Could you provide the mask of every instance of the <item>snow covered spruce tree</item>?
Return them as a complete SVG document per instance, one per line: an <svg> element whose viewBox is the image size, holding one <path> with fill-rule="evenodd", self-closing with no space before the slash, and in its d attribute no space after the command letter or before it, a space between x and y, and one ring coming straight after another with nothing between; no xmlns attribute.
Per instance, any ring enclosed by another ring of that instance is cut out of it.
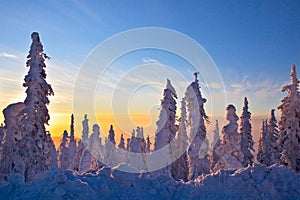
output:
<svg viewBox="0 0 300 200"><path fill-rule="evenodd" d="M82 127L83 127L81 139L84 145L88 146L89 132L89 128L88 121L89 121L87 117L87 114L84 115L84 120L82 122Z"/></svg>
<svg viewBox="0 0 300 200"><path fill-rule="evenodd" d="M297 79L296 72L296 68L294 64L291 68L291 84L286 86L282 87L282 92L288 92L287 96L282 99L281 104L278 108L281 113L281 117L279 123L279 138L278 143L280 147L281 155L280 159L282 164L295 171L298 172L300 171L300 102L299 85L300 81Z"/></svg>
<svg viewBox="0 0 300 200"><path fill-rule="evenodd" d="M206 132L205 121L209 122L208 121L208 117L205 112L204 105L206 99L202 97L202 95L200 91L200 87L199 82L197 78L198 73L194 73L195 81L193 82L187 87L185 95L186 96L188 112L189 113L188 117L188 121L190 126L190 145L188 149L188 154L189 174L188 179L192 180L196 178L202 174L208 174L209 170L210 162L208 158L208 152L209 150L208 141L206 137Z"/></svg>
<svg viewBox="0 0 300 200"><path fill-rule="evenodd" d="M248 101L246 97L244 99L244 103L243 110L242 114L240 118L241 120L240 128L241 140L241 149L244 155L244 158L242 163L244 167L247 167L248 165L252 165L254 157L252 152L254 152L254 147L253 149L254 144L252 136L252 126L250 121L251 119L251 114L248 109Z"/></svg>
<svg viewBox="0 0 300 200"><path fill-rule="evenodd" d="M211 151L210 164L210 168L212 172L214 168L219 159L217 152L216 154L216 150L221 144L219 132L219 129L218 120L216 120L215 128L213 132L214 134L213 142L211 146Z"/></svg>
<svg viewBox="0 0 300 200"><path fill-rule="evenodd" d="M213 142L211 144L211 149L213 149L216 144L220 142L220 135L218 120L216 120L215 129L213 131Z"/></svg>
<svg viewBox="0 0 300 200"><path fill-rule="evenodd" d="M236 169L241 168L243 167L242 163L244 155L242 151L241 150L240 141L241 143L241 135L237 132L238 127L238 123L237 122L239 118L236 114L236 109L233 105L229 105L228 104L226 117L229 122L229 124L223 127L222 134L222 139L221 144L215 151L219 159L216 163L212 171L216 172L220 169Z"/></svg>
<svg viewBox="0 0 300 200"><path fill-rule="evenodd" d="M279 162L280 154L277 142L278 141L279 133L277 122L275 115L275 109L272 109L271 112L271 116L269 120L268 127L268 131L270 142L270 165L272 165Z"/></svg>
<svg viewBox="0 0 300 200"><path fill-rule="evenodd" d="M115 131L114 133L113 125L110 125L109 136L108 134L108 139L105 139L105 146L104 163L109 167L113 167L120 163L117 162L116 152Z"/></svg>
<svg viewBox="0 0 300 200"><path fill-rule="evenodd" d="M176 151L176 158L179 158L173 163L172 168L172 175L175 180L180 180L187 181L188 175L188 164L187 149L188 145L187 126L187 118L186 103L185 98L182 98L181 105L181 113L179 127L177 136L176 140L177 144Z"/></svg>
<svg viewBox="0 0 300 200"><path fill-rule="evenodd" d="M129 155L129 164L139 170L147 170L147 159L145 154L146 152L146 141L145 143L143 128L141 127L137 127L136 130L137 131L133 130L132 135L130 142L130 152L134 152Z"/></svg>
<svg viewBox="0 0 300 200"><path fill-rule="evenodd" d="M117 159L119 163L123 163L128 161L127 157L129 156L127 155L128 153L125 149L125 140L123 134L121 134L120 141L118 145L118 147L116 155Z"/></svg>
<svg viewBox="0 0 300 200"><path fill-rule="evenodd" d="M15 103L8 106L3 110L5 127L5 135L2 142L3 142L0 155L0 176L4 178L8 176L11 173L20 173L24 171L25 164L21 154L19 153L20 147L16 144L22 140L24 133L19 131L19 127L17 123L21 118L19 114L25 107L25 104L20 102L21 103Z"/></svg>
<svg viewBox="0 0 300 200"><path fill-rule="evenodd" d="M101 149L101 148L100 127L96 124L94 124L93 127L93 133L90 135L89 142L88 146L84 149L81 159L80 158L79 171L80 173L84 173L89 171L92 170L96 170L100 169L103 165L100 161L103 157Z"/></svg>
<svg viewBox="0 0 300 200"><path fill-rule="evenodd" d="M130 151L130 147L131 139L129 138L127 138L126 150L129 152Z"/></svg>
<svg viewBox="0 0 300 200"><path fill-rule="evenodd" d="M268 166L271 165L270 147L270 142L271 142L269 137L268 128L267 120L263 120L262 127L261 135L260 135L258 147L257 160L260 163L264 164Z"/></svg>
<svg viewBox="0 0 300 200"><path fill-rule="evenodd" d="M115 135L113 127L113 125L110 125L110 128L108 138L110 142L114 145L116 145L115 139Z"/></svg>
<svg viewBox="0 0 300 200"><path fill-rule="evenodd" d="M80 160L82 156L83 152L85 148L83 142L82 143L81 139L79 139L76 150L76 153L74 158L72 168L70 169L77 171L79 171L79 168Z"/></svg>
<svg viewBox="0 0 300 200"><path fill-rule="evenodd" d="M43 46L40 40L39 34L34 31L31 35L32 42L29 53L27 63L26 63L29 68L29 72L25 77L23 86L26 88L26 98L24 102L24 108L19 112L18 116L17 127L18 125L17 131L21 137L12 148L14 148L12 157L9 159L17 158L18 160L10 166L9 172L15 172L24 175L26 183L41 177L52 165L52 151L49 147L52 140L47 139L47 134L45 128L45 124L48 124L50 117L48 113L47 104L49 104L48 96L54 94L52 88L46 81L46 74L44 69L46 66L44 62L47 57L45 53L43 53Z"/></svg>
<svg viewBox="0 0 300 200"><path fill-rule="evenodd" d="M100 162L103 157L102 146L102 140L100 136L100 128L98 124L94 124L93 127L93 132L90 136L89 141L88 151L92 154L92 157L90 169L93 170L97 170L103 167L105 165Z"/></svg>
<svg viewBox="0 0 300 200"><path fill-rule="evenodd" d="M51 136L50 132L47 131L47 144L49 145L48 148L50 149L51 153L51 159L49 159L49 163L51 166L52 167L56 167L56 168L58 167L57 162L57 153L56 148L52 139Z"/></svg>
<svg viewBox="0 0 300 200"><path fill-rule="evenodd" d="M58 167L59 169L64 170L69 169L70 159L69 161L69 156L68 139L68 132L65 130L64 130L62 139L57 151L58 153L57 159Z"/></svg>
<svg viewBox="0 0 300 200"><path fill-rule="evenodd" d="M158 151L167 145L169 145L168 148L167 153L162 153L165 155L161 155L165 161L164 166L166 166L162 169L157 171L159 175L160 174L164 174L172 176L171 175L171 169L170 165L172 161L175 156L175 147L170 144L173 139L175 138L176 134L175 120L176 116L176 103L177 95L175 89L171 83L171 82L168 78L167 80L167 84L165 89L164 90L163 98L161 101L161 108L160 112L159 119L156 124L157 124L157 129L155 137L154 150L154 151ZM171 143L175 144L175 142Z"/></svg>
<svg viewBox="0 0 300 200"><path fill-rule="evenodd" d="M124 151L125 147L125 141L123 135L124 134L121 134L120 141L118 147L119 149L123 149Z"/></svg>
<svg viewBox="0 0 300 200"><path fill-rule="evenodd" d="M69 148L69 160L70 162L69 169L73 169L74 167L74 163L73 163L76 153L76 142L74 134L74 116L72 113L71 117L70 132L70 133Z"/></svg>
<svg viewBox="0 0 300 200"><path fill-rule="evenodd" d="M146 152L149 153L150 153L151 149L150 151L151 147L151 143L152 144L150 140L150 137L151 136L147 135L146 142Z"/></svg>
<svg viewBox="0 0 300 200"><path fill-rule="evenodd" d="M79 171L79 169L80 161L85 149L86 149L86 146L88 146L88 137L89 127L88 123L87 114L84 115L84 120L82 122L82 129L83 127L81 138L78 142L77 149L76 148L76 153L75 157L73 161L73 169L77 171ZM83 142L84 141L86 142Z"/></svg>

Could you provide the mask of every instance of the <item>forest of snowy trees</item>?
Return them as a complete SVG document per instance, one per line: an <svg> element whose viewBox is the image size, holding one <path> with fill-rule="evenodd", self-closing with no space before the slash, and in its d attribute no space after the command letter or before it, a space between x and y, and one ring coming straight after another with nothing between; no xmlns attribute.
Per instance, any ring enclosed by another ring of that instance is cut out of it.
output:
<svg viewBox="0 0 300 200"><path fill-rule="evenodd" d="M163 174L171 177L178 181L181 180L185 181L194 180L201 175L214 173L220 170L232 170L244 168L252 165L256 162L269 166L274 165L284 165L296 173L300 171L300 104L299 81L296 75L296 66L291 66L291 83L282 88L282 92L287 92L278 109L280 113L280 120L275 119L275 109L271 110L270 118L262 121L262 127L258 146L257 159L254 158L254 144L252 136L251 115L248 99L244 97L244 105L239 118L235 105L229 104L226 109L226 118L229 122L220 129L218 122L210 122L205 110L206 99L202 95L197 73L194 74L194 80L187 86L186 91L180 102L180 116L177 120L176 114L178 97L175 88L168 78L163 94L155 138L153 146L149 136L144 132L143 127L135 127L130 138L124 138L123 133L118 141L114 140L116 133L112 124L106 138L100 138L100 126L96 124L90 125L88 115L83 116L81 136L79 140L75 140L74 116L71 115L69 133L66 129L62 134L58 149L56 150L50 134L45 128L50 118L47 107L49 103L48 96L54 95L52 88L46 81L45 61L48 57L43 51L43 47L38 33L34 32L31 36L32 42L27 59L28 74L25 76L23 85L26 89L26 99L22 102L10 104L3 111L5 119L4 126L0 126L0 183L3 184L8 181L9 176L16 173L21 174L26 182L30 182L41 179L49 169L54 167L60 170L71 170L82 174L94 172L104 167L113 168L120 165L127 165L136 169L138 173L146 172L153 177ZM164 168L151 172L149 165L151 158L152 152L157 151L167 146L168 155L162 158L164 164ZM206 123L214 123L213 140L210 144L207 135ZM131 153L138 153L139 156L135 156Z"/></svg>

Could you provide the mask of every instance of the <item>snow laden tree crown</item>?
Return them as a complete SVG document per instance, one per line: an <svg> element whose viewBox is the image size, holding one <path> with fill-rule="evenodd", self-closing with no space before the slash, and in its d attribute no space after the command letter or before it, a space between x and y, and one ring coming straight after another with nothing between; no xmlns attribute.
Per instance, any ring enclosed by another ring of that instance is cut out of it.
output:
<svg viewBox="0 0 300 200"><path fill-rule="evenodd" d="M206 132L205 121L209 122L208 121L208 116L207 116L204 108L204 104L207 100L201 96L200 87L199 82L197 78L198 73L194 73L195 81L190 84L187 88L185 94L189 116L188 114L188 122L190 129L190 145L188 148L188 153L189 175L189 180L195 179L202 174L209 174L209 169L210 163L208 157L209 146L208 141L206 136Z"/></svg>

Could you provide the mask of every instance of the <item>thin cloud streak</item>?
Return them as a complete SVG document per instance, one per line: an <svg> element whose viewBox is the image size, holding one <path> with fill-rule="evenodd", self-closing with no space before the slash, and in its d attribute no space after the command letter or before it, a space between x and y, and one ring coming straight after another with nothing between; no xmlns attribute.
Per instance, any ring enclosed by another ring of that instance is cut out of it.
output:
<svg viewBox="0 0 300 200"><path fill-rule="evenodd" d="M0 55L1 57L12 58L17 58L17 55L10 53L5 52L1 52Z"/></svg>

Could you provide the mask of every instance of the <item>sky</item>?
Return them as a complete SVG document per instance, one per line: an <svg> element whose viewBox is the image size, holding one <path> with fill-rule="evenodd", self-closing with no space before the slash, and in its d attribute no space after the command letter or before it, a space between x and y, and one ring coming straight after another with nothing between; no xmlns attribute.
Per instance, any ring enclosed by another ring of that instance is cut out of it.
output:
<svg viewBox="0 0 300 200"><path fill-rule="evenodd" d="M49 129L54 137L61 135L64 129L69 129L70 116L74 111L74 93L76 93L76 82L82 73L86 62L94 51L104 42L125 31L150 27L162 28L182 34L198 43L203 49L204 54L211 59L214 69L207 67L205 73L216 73L220 81L207 83L204 74L200 72L199 79L204 97L208 99L206 110L213 120L224 117L226 104L236 105L238 115L242 113L243 99L247 95L257 140L261 120L268 117L271 109L277 107L285 94L280 91L281 87L289 82L290 65L300 66L300 1L295 1L197 1L122 1L52 1L2 1L0 8L0 109L3 110L8 104L25 100L25 90L22 86L23 80L28 70L25 66L27 54L31 43L30 34L35 31L39 32L45 51L52 59L46 61L47 82L52 85L55 95L50 98L49 110L51 118ZM87 113L96 116L96 121L91 117L90 124L99 123L104 135L108 132L110 122L117 126L117 132L129 133L137 124L144 126L147 134L154 135L160 104L167 78L170 78L178 93L177 107L180 108L180 102L187 84L194 80L193 74L196 68L189 61L171 52L160 49L147 48L128 52L112 61L102 77L96 73L93 86L85 86L93 89L95 114ZM132 40L120 44L107 49L104 53L109 54L124 46L130 46ZM76 116L76 136L80 136L82 116ZM223 98L225 102L212 104L218 98ZM145 39L145 35L136 35L137 41L140 37ZM223 92L227 97L217 95ZM210 94L216 89L215 96ZM87 97L82 93L81 98ZM0 121L4 121L1 114ZM90 81L91 77L84 78ZM277 109L276 115L280 117ZM102 54L98 57L106 57Z"/></svg>

